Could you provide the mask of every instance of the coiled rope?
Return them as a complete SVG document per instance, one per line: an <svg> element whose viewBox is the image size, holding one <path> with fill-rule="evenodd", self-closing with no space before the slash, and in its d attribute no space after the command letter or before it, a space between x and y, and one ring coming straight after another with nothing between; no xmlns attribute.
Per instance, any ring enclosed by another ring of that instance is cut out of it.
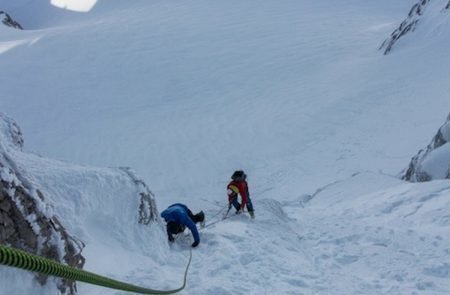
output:
<svg viewBox="0 0 450 295"><path fill-rule="evenodd" d="M46 258L30 254L24 251L2 245L0 245L0 264L49 275L83 282L91 284L119 290L144 294L174 294L184 289L186 285L188 271L192 258L192 251L190 251L189 260L184 275L183 285L177 289L169 290L157 290L141 287L115 280L86 271L68 266Z"/></svg>

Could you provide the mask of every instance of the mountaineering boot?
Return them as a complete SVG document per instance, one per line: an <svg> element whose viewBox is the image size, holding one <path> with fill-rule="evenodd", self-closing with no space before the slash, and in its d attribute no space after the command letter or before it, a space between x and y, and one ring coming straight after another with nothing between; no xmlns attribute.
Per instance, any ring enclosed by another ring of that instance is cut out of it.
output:
<svg viewBox="0 0 450 295"><path fill-rule="evenodd" d="M253 219L255 218L254 211L249 211L249 214L252 220Z"/></svg>

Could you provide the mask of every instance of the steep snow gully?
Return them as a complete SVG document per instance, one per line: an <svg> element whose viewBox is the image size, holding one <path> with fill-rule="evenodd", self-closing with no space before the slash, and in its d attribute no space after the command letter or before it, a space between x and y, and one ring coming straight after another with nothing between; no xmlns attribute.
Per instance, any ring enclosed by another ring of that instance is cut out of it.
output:
<svg viewBox="0 0 450 295"><path fill-rule="evenodd" d="M448 1L384 0L303 1L249 0L212 1L208 0L159 0L39 1L17 0L0 2L1 17L9 26L0 25L1 109L19 123L0 115L0 167L1 185L0 221L11 226L0 227L0 238L8 237L7 242L66 263L66 247L72 245L73 265L84 262L83 269L136 285L167 291L181 284L193 239L188 231L169 244L159 212L174 202L186 203L194 211L205 210L208 226L200 230L201 244L194 249L185 294L334 294L417 294L448 295L450 291L450 188L448 177L448 122L440 129L442 134L412 161L415 171L433 181L409 184L396 176L448 115L448 47ZM100 295L125 293L80 282L65 284L57 279L2 266L0 270L0 294L79 294ZM243 168L247 173L257 219L231 212L228 219L220 220L226 201L225 188L231 172ZM22 231L6 212L20 212L26 230ZM36 206L28 207L13 197L34 198ZM391 50L386 56L378 48L384 39ZM38 224L48 220L49 231L39 231ZM82 13L57 7L78 8ZM134 168L95 168L130 166ZM25 30L13 29L17 23Z"/></svg>

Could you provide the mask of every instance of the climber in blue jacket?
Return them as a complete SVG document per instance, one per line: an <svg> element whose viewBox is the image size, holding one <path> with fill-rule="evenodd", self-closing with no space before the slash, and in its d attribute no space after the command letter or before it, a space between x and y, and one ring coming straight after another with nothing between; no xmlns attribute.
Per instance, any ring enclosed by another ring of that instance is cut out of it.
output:
<svg viewBox="0 0 450 295"><path fill-rule="evenodd" d="M199 222L203 223L205 218L203 211L201 211L194 215L189 208L185 204L177 203L170 206L165 210L161 213L161 217L167 222L166 228L168 236L168 240L171 242L175 241L173 235L184 232L186 226L189 228L193 236L194 240L192 247L197 247L200 241L199 234L196 225Z"/></svg>

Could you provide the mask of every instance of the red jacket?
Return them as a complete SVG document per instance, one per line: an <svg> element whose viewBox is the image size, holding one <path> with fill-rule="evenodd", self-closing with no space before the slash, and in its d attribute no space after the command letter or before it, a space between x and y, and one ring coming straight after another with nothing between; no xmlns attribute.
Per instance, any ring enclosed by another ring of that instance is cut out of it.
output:
<svg viewBox="0 0 450 295"><path fill-rule="evenodd" d="M242 181L238 182L233 180L229 183L227 187L227 191L229 202L232 202L235 197L237 197L237 193L241 196L242 200L241 206L241 210L245 210L244 209L247 203L248 195L248 185L246 181Z"/></svg>

